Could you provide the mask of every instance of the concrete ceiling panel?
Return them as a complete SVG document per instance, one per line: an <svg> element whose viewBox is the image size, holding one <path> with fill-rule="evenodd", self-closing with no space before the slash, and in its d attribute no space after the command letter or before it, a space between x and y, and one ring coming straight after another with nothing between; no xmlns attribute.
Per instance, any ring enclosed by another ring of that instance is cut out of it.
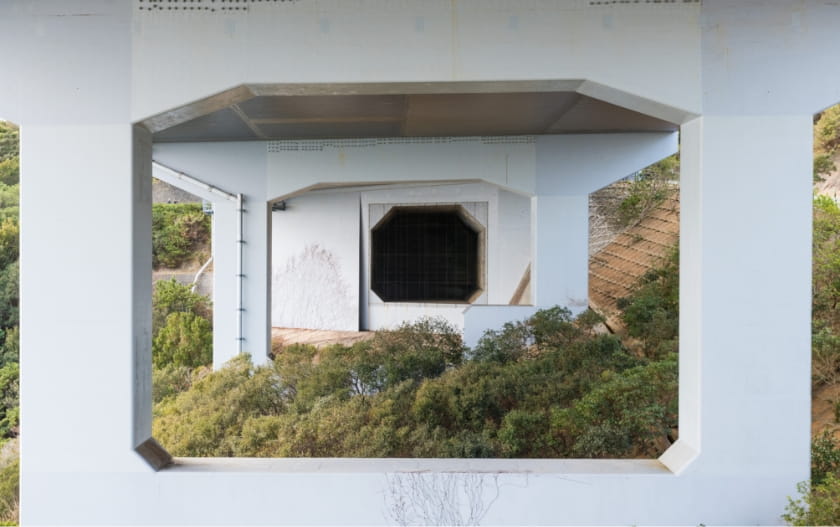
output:
<svg viewBox="0 0 840 527"><path fill-rule="evenodd" d="M232 107L227 107L153 134L154 142L184 142L229 140L230 141L255 140L260 138Z"/></svg>
<svg viewBox="0 0 840 527"><path fill-rule="evenodd" d="M337 89L334 93L272 90L261 84L258 89L243 86L230 90L230 96L220 94L154 117L144 122L151 129L155 142L172 142L315 139L380 137L481 136L670 131L678 129L675 122L632 110L627 106L592 97L573 89L526 90L516 84L517 91L487 91L476 85L474 91L456 90L436 93L422 85L397 94L382 87L381 94L359 88L360 94Z"/></svg>

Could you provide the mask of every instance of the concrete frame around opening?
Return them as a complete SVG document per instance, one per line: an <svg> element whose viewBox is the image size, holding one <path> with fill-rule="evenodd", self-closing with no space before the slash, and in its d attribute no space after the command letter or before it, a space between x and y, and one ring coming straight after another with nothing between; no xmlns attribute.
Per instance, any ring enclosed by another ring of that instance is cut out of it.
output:
<svg viewBox="0 0 840 527"><path fill-rule="evenodd" d="M408 470L441 470L458 472L495 471L519 473L565 473L579 471L599 473L634 474L675 474L680 472L696 457L696 449L687 445L685 441L678 441L660 460L459 460L428 460L420 459L403 461L378 459L333 461L296 459L271 461L242 459L232 460L206 459L178 459L172 466L166 453L149 434L143 441L138 441L138 450L153 466L166 472L178 472L193 470L257 470L261 467L271 466L275 470L331 472L338 466L351 467L354 472L364 463L364 471L385 472ZM569 81L544 81L533 83L516 82L486 83L443 83L439 85L422 84L412 87L431 94L437 91L476 91L492 93L494 89L504 92L508 90L539 90L549 86L566 85ZM393 93L406 86L378 85L342 86L340 91ZM631 101L646 109L651 107L650 103L602 86L600 90L605 94L611 94L610 98ZM147 138L138 127L135 137L139 151L145 149ZM580 195L585 199L589 191L599 188L605 181L587 181L588 189ZM191 105L205 110L211 107L218 96ZM137 401L139 414L150 412L150 402ZM678 115L678 110L655 105L656 109L671 116ZM609 171L599 176L608 182L619 178ZM699 374L681 365L681 376L690 376ZM145 121L159 126L165 120L163 116ZM305 86L297 86L291 91L296 94L308 93ZM179 114L179 119L194 115L191 110ZM548 195L565 193L563 189L546 191ZM530 306L522 306L526 314L537 308ZM322 91L321 86L314 86L311 91L318 94ZM580 81L570 81L576 85L590 85ZM135 249L138 253L144 249L136 247L139 240L135 239ZM275 88L272 92L283 93L282 89ZM146 390L141 386L138 393L142 394ZM696 416L686 415L689 420ZM229 97L220 97L226 102ZM577 188L574 193L582 192Z"/></svg>
<svg viewBox="0 0 840 527"><path fill-rule="evenodd" d="M682 295L682 351L680 359L680 440L657 460L526 460L413 459L409 460L377 459L272 459L176 459L174 464L161 469L159 475L252 474L256 477L274 474L309 476L342 474L349 481L397 473L421 471L436 474L499 473L508 478L529 478L541 475L550 478L581 478L598 487L622 486L631 480L636 491L646 495L667 494L680 490L679 499L684 499L687 487L712 481L703 476L707 469L700 460L700 441L703 433L700 401L704 398L700 349L697 332L692 329L701 324L694 306L701 302L692 274L701 271L694 247L699 241L694 230L699 219L697 205L700 194L694 189L700 184L697 160L703 156L704 118L687 121L682 127L684 164L684 212L683 229L687 250L683 257L683 283L692 284ZM540 138L537 158L538 174L533 202L535 216L543 222L559 221L557 214L586 202L587 192L601 186L597 178L581 186L581 180L559 181L550 176L572 168L584 175L597 174L605 159L583 161L580 153L572 155L569 149L593 148L593 144L612 145L613 162L626 155L633 133L625 137L603 137L593 136ZM156 444L150 439L142 444L145 448ZM538 243L557 243L542 239ZM593 497L585 493L584 501ZM786 121L774 126L787 126Z"/></svg>

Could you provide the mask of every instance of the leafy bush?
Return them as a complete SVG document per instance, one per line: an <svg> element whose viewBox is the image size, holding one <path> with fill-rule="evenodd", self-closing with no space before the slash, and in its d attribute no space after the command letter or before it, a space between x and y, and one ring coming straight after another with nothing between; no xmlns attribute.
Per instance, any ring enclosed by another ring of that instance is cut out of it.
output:
<svg viewBox="0 0 840 527"><path fill-rule="evenodd" d="M15 157L0 160L0 183L7 185L15 185L19 183L19 158Z"/></svg>
<svg viewBox="0 0 840 527"><path fill-rule="evenodd" d="M812 279L812 362L813 380L816 385L830 384L840 381L840 309L836 309L840 303L840 207L831 199L825 196L817 196L814 201Z"/></svg>
<svg viewBox="0 0 840 527"><path fill-rule="evenodd" d="M677 421L677 360L676 356L678 257L675 251L664 267L648 276L637 292L627 298L628 326L643 337L646 353L629 352L615 335L600 334L594 329L602 319L591 311L573 318L569 310L557 307L540 311L528 319L507 324L500 330L486 333L475 350L464 349L459 332L443 321L428 319L376 334L373 339L349 347L337 345L321 349L298 344L276 350L273 364L255 368L243 357L217 372L189 373L195 359L175 359L173 350L155 364L162 366L155 373L155 436L176 456L502 457L656 457L675 440ZM183 313L193 314L208 307L206 302L175 282L158 284L155 316L185 324ZM659 317L646 317L645 309L659 312ZM169 339L169 331L160 330L159 337Z"/></svg>
<svg viewBox="0 0 840 527"><path fill-rule="evenodd" d="M549 422L545 411L532 411L513 409L505 415L498 432L498 436L503 454L507 457L522 457L534 452L542 451L545 447L544 443L549 429Z"/></svg>
<svg viewBox="0 0 840 527"><path fill-rule="evenodd" d="M18 260L19 246L19 227L16 219L8 217L0 221L0 269L6 268L9 264Z"/></svg>
<svg viewBox="0 0 840 527"><path fill-rule="evenodd" d="M191 312L175 312L168 315L165 325L160 330L155 337L152 344L152 359L155 367L160 368L167 366L193 368L212 363L212 327L208 320Z"/></svg>
<svg viewBox="0 0 840 527"><path fill-rule="evenodd" d="M280 381L275 371L271 367L254 368L246 354L233 359L223 368L196 380L190 389L173 397L166 398L154 407L153 433L169 451L176 455L207 456L230 456L235 455L244 422L251 417L276 415L283 409L282 394L279 390Z"/></svg>
<svg viewBox="0 0 840 527"><path fill-rule="evenodd" d="M19 184L9 185L0 182L0 221L9 219L17 223L19 216ZM16 258L17 254L15 251L14 255Z"/></svg>
<svg viewBox="0 0 840 527"><path fill-rule="evenodd" d="M831 473L840 474L840 445L836 445L831 434L828 430L824 430L822 434L812 440L811 449L811 483L814 485L822 484Z"/></svg>
<svg viewBox="0 0 840 527"><path fill-rule="evenodd" d="M156 404L169 397L171 397L187 390L191 387L194 381L199 379L209 373L209 368L201 367L195 369L185 366L176 366L168 364L160 368L153 368L152 375L152 401Z"/></svg>
<svg viewBox="0 0 840 527"><path fill-rule="evenodd" d="M485 353L466 353L458 332L442 321L426 320L376 335L372 340L349 347L336 345L321 350L299 344L277 351L273 364L256 368L241 358L221 370L209 373L180 394L187 372L170 369L157 375L169 386L167 394L155 395L155 436L175 455L410 457L561 457L575 454L600 455L600 449L574 448L574 437L551 416L577 406L609 379L612 389L590 403L596 409L622 394L630 434L623 437L621 455L657 455L669 441L675 408L675 359L663 365L629 355L615 336L594 334L591 326L597 318L590 313L574 320L566 309L554 308L484 337ZM518 348L497 361L494 352L502 347L493 340L514 341L509 332L525 331ZM581 409L571 422L583 432Z"/></svg>
<svg viewBox="0 0 840 527"><path fill-rule="evenodd" d="M797 485L797 491L799 495L796 499L790 498L781 519L791 525L840 525L840 445L836 444L832 435L828 430L824 430L820 436L813 438L811 446L811 482L802 482Z"/></svg>
<svg viewBox="0 0 840 527"><path fill-rule="evenodd" d="M823 327L829 327L835 330L840 329L840 310L835 309L840 303L840 208L832 199L825 196L817 196L814 201L813 236L812 240L813 246L813 304L812 309L815 320Z"/></svg>
<svg viewBox="0 0 840 527"><path fill-rule="evenodd" d="M19 480L20 464L19 459L15 458L11 463L0 469L0 525L17 525L19 513Z"/></svg>
<svg viewBox="0 0 840 527"><path fill-rule="evenodd" d="M562 439L570 448L572 455L576 457L634 457L661 450L663 438L673 442L672 432L677 426L677 356L672 354L663 360L636 367L619 375L609 370L602 374L602 383L573 404L570 408L555 412L552 417L553 425L562 431Z"/></svg>
<svg viewBox="0 0 840 527"><path fill-rule="evenodd" d="M19 158L19 130L17 126L11 123L4 121L0 121L0 161L12 158Z"/></svg>
<svg viewBox="0 0 840 527"><path fill-rule="evenodd" d="M835 170L837 168L831 155L827 154L815 154L813 161L813 180L816 182L824 181L825 177Z"/></svg>
<svg viewBox="0 0 840 527"><path fill-rule="evenodd" d="M827 109L820 114L814 126L814 150L815 154L832 154L837 152L840 147L840 105L836 105Z"/></svg>
<svg viewBox="0 0 840 527"><path fill-rule="evenodd" d="M20 371L18 362L9 362L0 369L0 437L12 437L17 435L19 422L19 373Z"/></svg>
<svg viewBox="0 0 840 527"><path fill-rule="evenodd" d="M395 330L377 332L373 339L355 344L352 353L353 360L359 364L354 373L366 390L383 390L407 380L417 381L441 375L448 367L460 364L463 360L465 351L460 334L447 321L440 319L424 318L412 324L404 323Z"/></svg>
<svg viewBox="0 0 840 527"><path fill-rule="evenodd" d="M568 308L556 307L540 310L527 320L505 323L501 330L485 332L470 355L473 360L505 363L519 360L528 355L532 355L588 339L592 334L593 327L604 320L601 316L590 310L574 318Z"/></svg>
<svg viewBox="0 0 840 527"><path fill-rule="evenodd" d="M840 336L834 334L832 329L826 327L820 328L815 322L812 335L812 377L814 385L830 385L840 382Z"/></svg>
<svg viewBox="0 0 840 527"><path fill-rule="evenodd" d="M675 248L659 268L649 272L644 276L634 292L629 297L619 300L618 307L622 309L622 317L629 335L640 340L642 344L642 353L651 358L663 358L669 353L677 351L679 322L679 251Z"/></svg>
<svg viewBox="0 0 840 527"><path fill-rule="evenodd" d="M3 343L0 349L0 367L4 366L10 362L19 362L19 328L15 326L4 330L0 329L0 340L1 338Z"/></svg>
<svg viewBox="0 0 840 527"><path fill-rule="evenodd" d="M11 328L18 325L19 317L19 265L16 260L0 271L0 328Z"/></svg>
<svg viewBox="0 0 840 527"><path fill-rule="evenodd" d="M796 499L788 498L788 504L781 518L790 525L803 526L826 525L840 525L840 477L834 474L828 474L822 483L812 485L807 482L800 483L797 487L800 496Z"/></svg>
<svg viewBox="0 0 840 527"><path fill-rule="evenodd" d="M165 324L170 314L175 313L191 313L206 319L209 323L212 319L212 307L209 299L202 295L192 292L191 287L180 283L173 279L171 280L162 280L155 283L152 298L152 335L154 339Z"/></svg>
<svg viewBox="0 0 840 527"><path fill-rule="evenodd" d="M165 204L159 203L152 206L152 230L153 264L155 268L162 266L172 268L179 267L191 257L198 248L209 243L210 229L210 217L203 213L200 204Z"/></svg>

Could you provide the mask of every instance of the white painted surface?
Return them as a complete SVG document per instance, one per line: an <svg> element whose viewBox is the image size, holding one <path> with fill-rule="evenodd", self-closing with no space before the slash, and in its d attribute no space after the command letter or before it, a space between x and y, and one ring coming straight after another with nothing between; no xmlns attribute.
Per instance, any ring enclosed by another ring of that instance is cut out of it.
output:
<svg viewBox="0 0 840 527"><path fill-rule="evenodd" d="M272 213L272 308L271 325L281 327L358 331L359 327L360 200L358 192L316 192L302 195L286 201L286 210Z"/></svg>
<svg viewBox="0 0 840 527"><path fill-rule="evenodd" d="M371 330L383 330L394 329L406 323L412 323L428 317L445 319L454 329L461 331L464 327L464 310L470 305L464 304L430 303L386 302L371 300L367 306L368 326Z"/></svg>
<svg viewBox="0 0 840 527"><path fill-rule="evenodd" d="M588 195L580 196L539 196L532 199L532 206L535 216L535 228L534 241L536 250L532 272L532 292L534 304L540 307L566 306L576 314L585 310L588 306Z"/></svg>
<svg viewBox="0 0 840 527"><path fill-rule="evenodd" d="M403 470L401 462L377 461L374 472L349 470L328 460L300 471L256 469L247 461L227 463L227 469L153 471L131 450L147 417L133 418L134 400L149 389L148 375L133 361L149 348L140 326L149 301L134 281L151 266L133 255L149 249L132 163L132 121L244 82L300 82L492 79L590 79L582 90L612 85L627 104L666 103L706 115L683 127L680 413L683 451L665 473L634 463L581 462L546 474L500 475L501 492L482 523L495 525L548 524L774 524L796 482L808 478L811 114L840 99L840 70L823 67L837 57L840 9L817 0L743 3L707 0L702 5L590 7L587 2L462 1L342 3L324 0L301 1L273 11L266 5L243 16L138 15L127 0L11 0L0 3L0 32L4 48L23 51L4 55L5 82L0 85L0 113L22 125L21 320L22 515L24 525L321 524L380 525L390 522L382 510L388 472ZM231 145L216 145L195 158L210 167L232 162L220 154ZM440 475L463 466L458 462L416 460L416 467ZM247 174L222 169L224 184L250 185ZM266 186L249 193L275 198L296 185ZM262 261L262 292L268 290L267 253L250 261ZM411 173L418 161L405 152L405 169ZM257 330L267 331L267 301ZM499 164L492 162L489 181L500 178ZM255 209L266 232L269 213ZM55 221L70 201L77 207Z"/></svg>
<svg viewBox="0 0 840 527"><path fill-rule="evenodd" d="M602 88L600 97L613 97L616 104L653 110L661 103L699 113L701 106L700 73L700 5L692 4L603 7L576 0L545 2L533 0L463 0L453 3L447 0L373 0L361 6L341 0L309 0L301 2L269 2L249 6L250 12L212 16L184 13L135 13L132 57L136 71L156 74L134 76L132 118L136 120L245 83L419 82L514 79L519 80L547 79L590 80L581 91L597 90L599 86L611 86L625 93Z"/></svg>
<svg viewBox="0 0 840 527"><path fill-rule="evenodd" d="M498 239L497 248L494 256L496 260L493 265L498 271L497 287L490 291L488 299L488 304L509 304L531 262L531 201L530 197L499 189L498 198L498 214L495 222L490 227L498 230ZM527 304L531 302L531 298L524 298L523 303Z"/></svg>
<svg viewBox="0 0 840 527"><path fill-rule="evenodd" d="M370 231L393 206L460 205L485 229L484 266L484 291L472 304L508 303L530 262L530 198L500 189L494 185L483 183L432 185L418 183L356 190L324 190L308 192L286 200L286 210L272 213L272 326L346 330L369 329L386 329L427 317L441 316L458 329L464 329L463 310L471 304L464 303L384 302L370 290ZM360 171L374 179L389 178L396 166L380 172L362 167ZM321 175L329 179L329 172Z"/></svg>
<svg viewBox="0 0 840 527"><path fill-rule="evenodd" d="M527 135L486 140L479 137L449 138L418 138L375 140L290 141L270 143L268 147L269 195L272 199L286 196L318 183L325 185L470 181L486 181L528 193L534 190L535 139Z"/></svg>

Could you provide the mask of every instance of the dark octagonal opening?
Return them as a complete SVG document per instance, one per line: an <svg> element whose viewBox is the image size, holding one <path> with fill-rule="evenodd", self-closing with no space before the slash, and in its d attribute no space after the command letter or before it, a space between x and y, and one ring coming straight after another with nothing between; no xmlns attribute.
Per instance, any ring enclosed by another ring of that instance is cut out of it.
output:
<svg viewBox="0 0 840 527"><path fill-rule="evenodd" d="M458 207L395 207L373 228L371 237L372 271L371 283L373 291L385 302L469 302L480 288L480 233L463 219Z"/></svg>

